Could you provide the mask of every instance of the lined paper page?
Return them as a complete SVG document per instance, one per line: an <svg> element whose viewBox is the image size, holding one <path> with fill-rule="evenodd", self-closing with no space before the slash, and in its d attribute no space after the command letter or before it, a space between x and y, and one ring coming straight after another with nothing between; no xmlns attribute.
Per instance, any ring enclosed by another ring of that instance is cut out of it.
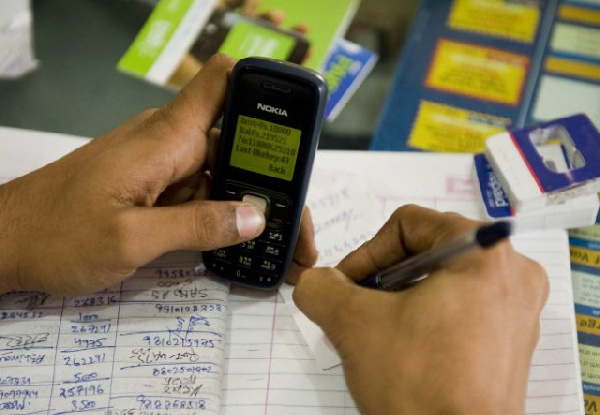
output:
<svg viewBox="0 0 600 415"><path fill-rule="evenodd" d="M235 287L229 296L230 318L228 325L228 339L222 415L357 415L358 412L346 388L342 371L338 369L326 373L321 370L284 304L281 296L272 294L260 294Z"/></svg>
<svg viewBox="0 0 600 415"><path fill-rule="evenodd" d="M570 260L568 248L568 238L565 232L558 231L540 233L515 237L511 239L515 249L540 263L546 270L550 283L550 294L541 316L541 330L540 339L533 356L528 386L526 414L562 414L575 415L583 414L583 397L575 327L572 288L570 277Z"/></svg>
<svg viewBox="0 0 600 415"><path fill-rule="evenodd" d="M316 231L317 245L320 252L319 264L330 266L337 264L345 254L373 235L399 205L414 203L441 211L455 211L472 218L479 218L479 208L474 198L470 176L471 157L441 157L437 155L415 155L380 153L361 154L338 152L321 152L317 161L313 178L319 185L311 189L308 204L311 208ZM568 245L566 232L556 231L513 238L513 245L519 251L542 264L548 273L551 286L551 293L541 317L541 337L533 358L528 389L527 414L556 414L571 415L583 413L583 401L574 317ZM340 360L320 329L304 316L293 304L291 287L284 287L281 291L291 314L301 330L321 369L328 369L340 364ZM380 171L386 171L383 179Z"/></svg>
<svg viewBox="0 0 600 415"><path fill-rule="evenodd" d="M73 297L54 297L33 293L5 294L0 299L0 414L67 414L71 413L116 414L158 413L163 414L219 414L224 354L228 286L203 277L203 268L196 267L199 262L198 254L178 253L169 255L137 272L134 277L114 287L93 295Z"/></svg>
<svg viewBox="0 0 600 415"><path fill-rule="evenodd" d="M226 415L303 414L336 415L358 413L344 383L343 374L339 366L330 370L322 370L288 310L279 296L258 294L234 287L229 297L230 313L222 414ZM569 262L564 232L546 232L528 237L514 238L515 248L543 264L547 270L552 288L548 303L542 314L540 341L533 357L526 406L526 414L553 414L570 415L583 414L581 386L575 343L570 282L568 278Z"/></svg>

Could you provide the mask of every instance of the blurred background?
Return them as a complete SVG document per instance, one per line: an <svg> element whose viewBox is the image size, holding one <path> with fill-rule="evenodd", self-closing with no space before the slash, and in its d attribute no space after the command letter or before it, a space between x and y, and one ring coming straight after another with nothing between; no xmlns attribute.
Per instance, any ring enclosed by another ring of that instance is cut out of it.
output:
<svg viewBox="0 0 600 415"><path fill-rule="evenodd" d="M31 0L33 16L33 45L39 68L16 80L0 80L0 125L93 137L102 134L143 109L162 105L172 97L175 92L148 83L117 71L116 65L141 29L152 10L153 0ZM388 0L363 1L345 37L378 53L380 58L374 69L334 122L327 123L321 139L321 148L367 149L389 89L395 65L400 53L403 40L418 2L414 0L398 1L398 7L391 7Z"/></svg>

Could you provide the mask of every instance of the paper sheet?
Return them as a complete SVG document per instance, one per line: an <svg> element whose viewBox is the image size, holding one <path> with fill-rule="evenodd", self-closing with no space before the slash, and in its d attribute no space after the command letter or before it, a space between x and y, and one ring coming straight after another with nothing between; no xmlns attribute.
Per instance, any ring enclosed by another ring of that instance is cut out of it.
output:
<svg viewBox="0 0 600 415"><path fill-rule="evenodd" d="M332 266L376 231L382 225L397 206L408 203L415 203L442 211L455 211L478 220L480 214L470 179L472 156L453 156L376 153L319 152L313 179L318 185L312 187L307 204L311 207L316 231L317 247L322 254L319 260L320 265ZM564 231L553 231L512 238L514 248L541 263L547 271L551 284L551 293L542 315L540 341L534 355L528 388L527 413L534 414L543 413L582 414L582 394L575 328L567 236ZM312 350L321 369L326 370L341 364L339 357L318 327L299 311L292 302L292 287L283 287L281 291L287 306ZM354 213L343 215L347 220L334 224L330 218L350 210ZM339 250L328 248L333 244L344 248Z"/></svg>
<svg viewBox="0 0 600 415"><path fill-rule="evenodd" d="M198 320L194 310L184 308L201 302L174 298L176 290L183 287L188 296L202 291L202 284L210 284L216 301L223 291L212 281L193 276L202 273L193 254L178 254L192 256L175 258L174 262L154 264L141 270L137 277L100 295L66 299L32 295L10 296L0 299L0 318L14 322L0 325L4 351L0 349L0 414L69 413L74 409L84 413L117 414L117 408L131 408L132 415L153 412L180 414L208 413L198 407L202 399L207 406L217 397L207 388L194 389L203 376L214 372L193 353L219 348L199 347L206 338L200 330L203 319ZM236 288L229 294L221 414L230 415L270 414L345 415L358 413L345 387L341 368L322 371L280 296L251 293ZM317 216L319 245L325 263L333 264L355 245L368 238L396 206L412 201L442 210L458 210L474 216L477 211L469 195L472 190L467 167L468 156L451 157L433 154L409 155L400 154L326 152L318 156L310 201ZM555 287L549 303L558 307L544 314L543 331L553 335L540 343L532 368L527 414L583 414L579 371L573 334L573 311L569 302L570 286L567 279L565 286ZM85 142L77 138L0 128L0 177L10 178L38 167ZM63 350L72 350L76 338L87 357L66 370ZM552 273L563 274L561 255L540 253L542 262L556 261ZM348 231L349 241L322 236L339 229ZM16 321L22 321L19 329L25 336L8 341ZM341 206L352 211L339 217L337 213L326 214L328 208ZM183 345L177 347L163 343L165 334ZM363 228L354 225L350 218L370 221ZM354 183L345 194L339 186L344 182ZM209 376L200 383L221 382L220 378ZM108 336L118 348L97 340ZM48 382L41 376L52 369L52 381ZM156 363L155 359L164 364L152 369L143 365ZM164 311L168 318L148 318ZM186 286L164 286L169 280ZM220 312L210 317L216 322L223 316ZM64 359L55 366L56 356ZM44 347L52 339L57 343ZM440 176L425 172L439 171Z"/></svg>
<svg viewBox="0 0 600 415"><path fill-rule="evenodd" d="M342 369L338 368L326 373L320 370L310 350L279 295L263 294L237 288L233 288L229 298L231 313L229 325L222 415L359 415L346 388Z"/></svg>
<svg viewBox="0 0 600 415"><path fill-rule="evenodd" d="M175 253L137 271L134 277L94 295L71 297L54 297L36 293L14 293L0 296L0 413L21 414L47 413L52 414L80 413L121 414L148 412L195 413L219 414L225 343L228 284L203 278L204 270L195 266L201 261L198 253Z"/></svg>

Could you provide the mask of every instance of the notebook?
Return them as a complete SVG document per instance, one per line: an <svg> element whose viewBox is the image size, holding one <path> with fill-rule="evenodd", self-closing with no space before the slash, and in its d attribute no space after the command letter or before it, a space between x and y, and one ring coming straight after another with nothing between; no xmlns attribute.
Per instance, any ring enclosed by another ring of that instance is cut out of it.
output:
<svg viewBox="0 0 600 415"><path fill-rule="evenodd" d="M325 371L313 350L315 339L305 338L281 294L259 293L239 288L205 277L198 253L183 252L169 254L139 270L133 278L92 296L54 297L33 293L16 293L0 297L0 413L21 414L211 414L237 415L270 414L337 415L358 413L345 385L340 366ZM332 264L371 235L395 207L408 202L475 216L478 212L472 193L469 157L459 155L344 152L319 152L308 201L313 213L322 264ZM534 356L527 399L527 414L583 414L583 401L575 335L566 235L560 231L514 241L517 248L542 262L551 276L552 293L542 317L542 338ZM5 181L49 162L86 141L76 137L0 128L0 180Z"/></svg>

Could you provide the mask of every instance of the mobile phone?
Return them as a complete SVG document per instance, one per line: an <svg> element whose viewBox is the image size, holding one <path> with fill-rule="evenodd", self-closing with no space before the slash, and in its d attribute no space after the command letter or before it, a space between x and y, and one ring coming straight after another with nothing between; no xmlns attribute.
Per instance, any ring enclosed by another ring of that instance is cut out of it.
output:
<svg viewBox="0 0 600 415"><path fill-rule="evenodd" d="M306 58L310 44L304 35L296 31L282 29L265 20L248 16L234 12L216 9L213 13L190 51L192 55L202 62L207 61L214 53L221 52L239 60L248 56L261 56L288 61L299 64Z"/></svg>
<svg viewBox="0 0 600 415"><path fill-rule="evenodd" d="M204 253L204 264L212 273L246 286L263 289L274 289L284 281L292 260L299 229L301 217L320 133L328 91L324 78L315 72L291 63L262 58L249 58L238 61L231 75L227 95L221 135L216 164L212 177L210 199L246 201L265 206L266 229L257 239L234 246Z"/></svg>

